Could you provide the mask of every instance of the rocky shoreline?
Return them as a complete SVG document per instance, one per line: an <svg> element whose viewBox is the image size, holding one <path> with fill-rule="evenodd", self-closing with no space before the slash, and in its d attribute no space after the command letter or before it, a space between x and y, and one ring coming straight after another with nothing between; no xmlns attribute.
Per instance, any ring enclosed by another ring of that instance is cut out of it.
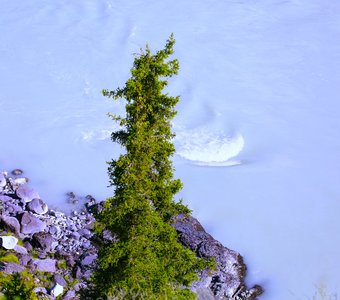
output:
<svg viewBox="0 0 340 300"><path fill-rule="evenodd" d="M48 208L47 204L41 199L37 191L29 187L27 178L23 177L22 171L18 169L13 171L10 176L7 172L0 172L0 271L9 274L26 271L35 274L36 293L38 298L71 300L72 299L80 299L78 293L81 289L86 288L87 282L96 266L97 252L95 240L99 238L93 232L94 217L93 212L101 209L103 202L97 203L95 199L89 195L85 197L86 203L82 209L72 211L70 215ZM210 274L204 271L200 276L201 280L193 284L192 288L197 294L199 299L222 299L249 300L254 299L263 292L259 285L248 290L244 282L246 267L240 254L225 247L205 231L196 218L179 216L174 220L174 225L180 236L180 240L183 244L196 252L198 256L206 258L214 257L218 268ZM67 194L68 201L77 204L80 199L72 192ZM100 238L110 242L115 242L108 231Z"/></svg>

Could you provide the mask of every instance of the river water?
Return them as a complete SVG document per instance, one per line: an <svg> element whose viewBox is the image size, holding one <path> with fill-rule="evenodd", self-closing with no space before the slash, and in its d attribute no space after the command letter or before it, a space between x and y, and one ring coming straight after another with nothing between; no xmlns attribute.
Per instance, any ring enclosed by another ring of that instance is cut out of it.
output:
<svg viewBox="0 0 340 300"><path fill-rule="evenodd" d="M30 179L30 185L38 190L50 207L68 210L70 206L65 205L65 192L72 191L80 195L91 194L101 201L114 192L109 188L105 162L116 156L123 150L109 140L110 134L116 127L105 113L124 113L124 102L113 102L103 97L100 92L103 88L113 89L125 83L136 52L148 42L151 49L160 49L172 31L177 41L175 48L181 67L179 75L169 81L168 93L181 96L173 128L177 135L175 142L177 153L174 157L176 174L186 184L180 195L210 232L227 246L240 252L248 265L248 284L262 284L266 291L262 300L337 299L340 295L339 257L340 247L340 158L340 110L338 87L340 83L340 4L337 0L202 1L126 1L116 0L34 1L2 0L0 11L0 169L5 170L21 167Z"/></svg>

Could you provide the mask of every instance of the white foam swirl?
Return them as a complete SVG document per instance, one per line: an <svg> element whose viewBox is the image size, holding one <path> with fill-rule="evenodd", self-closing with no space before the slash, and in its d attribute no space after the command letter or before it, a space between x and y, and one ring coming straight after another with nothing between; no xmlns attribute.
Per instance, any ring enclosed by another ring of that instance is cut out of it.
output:
<svg viewBox="0 0 340 300"><path fill-rule="evenodd" d="M228 166L242 163L236 160L230 160L237 156L242 150L245 143L242 135L240 134L229 135L221 134L217 134L204 129L202 130L197 130L183 131L178 134L176 139L177 153L180 156L198 165L211 166Z"/></svg>

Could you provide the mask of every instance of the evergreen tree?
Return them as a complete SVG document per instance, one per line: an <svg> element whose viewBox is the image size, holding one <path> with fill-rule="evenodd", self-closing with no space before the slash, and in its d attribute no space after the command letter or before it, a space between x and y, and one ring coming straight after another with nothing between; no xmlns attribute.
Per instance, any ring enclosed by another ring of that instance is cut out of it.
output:
<svg viewBox="0 0 340 300"><path fill-rule="evenodd" d="M173 51L175 41L172 34L166 44L164 49L152 54L148 47L135 57L130 79L128 79L124 87L113 91L103 90L103 94L114 99L124 98L126 102L126 116L109 115L123 128L112 133L112 140L122 145L127 151L117 159L109 162L110 183L115 187L115 194L106 201L104 209L97 217L97 231L109 230L117 239L117 243L103 245L99 253L99 268L94 277L94 282L98 294L116 296L123 293L125 299L194 299L196 295L187 288L197 277L197 272L207 266L207 262L197 258L195 254L178 242L178 234L171 225L172 217L180 213L189 214L190 210L180 202L174 202L174 196L182 187L181 181L174 178L171 157L176 151L172 142L171 121L176 114L175 107L180 97L172 97L162 91L168 83L166 79L178 73L179 65L177 60L168 60Z"/></svg>

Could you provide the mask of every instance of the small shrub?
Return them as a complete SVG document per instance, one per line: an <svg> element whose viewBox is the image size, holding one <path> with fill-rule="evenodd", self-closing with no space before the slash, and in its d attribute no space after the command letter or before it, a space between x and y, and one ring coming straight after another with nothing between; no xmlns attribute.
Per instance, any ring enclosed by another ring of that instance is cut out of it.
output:
<svg viewBox="0 0 340 300"><path fill-rule="evenodd" d="M27 272L8 274L3 273L5 272L0 272L0 292L2 293L1 300L39 300L34 292L35 285L33 275Z"/></svg>
<svg viewBox="0 0 340 300"><path fill-rule="evenodd" d="M19 261L19 260L17 256L13 254L7 254L4 256L0 257L0 262L8 262L17 263L18 265Z"/></svg>

